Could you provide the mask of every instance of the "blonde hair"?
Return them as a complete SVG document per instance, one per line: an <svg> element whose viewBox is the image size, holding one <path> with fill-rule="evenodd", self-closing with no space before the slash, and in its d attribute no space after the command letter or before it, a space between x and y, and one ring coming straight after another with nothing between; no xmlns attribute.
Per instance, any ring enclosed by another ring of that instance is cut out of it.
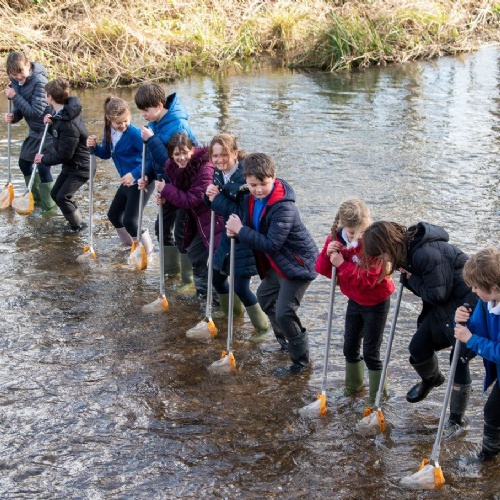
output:
<svg viewBox="0 0 500 500"><path fill-rule="evenodd" d="M334 241L338 228L356 228L355 239L358 239L364 231L372 222L371 212L367 205L360 199L354 198L342 202L338 210L331 228L331 237Z"/></svg>
<svg viewBox="0 0 500 500"><path fill-rule="evenodd" d="M217 144L221 146L224 154L230 155L231 153L238 152L237 159L239 161L245 158L246 154L244 150L239 150L237 145L236 140L232 135L226 133L222 133L215 136L212 140L209 146L208 151L209 158L211 158L213 154L213 147Z"/></svg>
<svg viewBox="0 0 500 500"><path fill-rule="evenodd" d="M475 287L485 292L490 293L495 289L500 290L500 249L495 247L490 247L479 251L470 258L465 264L463 270L463 277L468 286Z"/></svg>

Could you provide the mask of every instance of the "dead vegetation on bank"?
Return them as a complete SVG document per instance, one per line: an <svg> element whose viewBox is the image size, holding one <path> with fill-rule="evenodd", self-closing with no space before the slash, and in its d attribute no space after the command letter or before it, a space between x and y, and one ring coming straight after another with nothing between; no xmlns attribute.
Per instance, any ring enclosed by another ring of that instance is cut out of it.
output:
<svg viewBox="0 0 500 500"><path fill-rule="evenodd" d="M148 80L166 81L195 72L208 72L222 69L247 67L265 62L305 69L338 70L419 59L474 50L484 43L497 40L500 26L500 3L482 0L442 1L372 0L297 0L159 0L155 2L143 2L87 0L0 0L2 11L2 31L0 35L0 50L4 57L10 50L24 50L32 60L37 60L46 66L50 75L66 76L74 85L126 85Z"/></svg>

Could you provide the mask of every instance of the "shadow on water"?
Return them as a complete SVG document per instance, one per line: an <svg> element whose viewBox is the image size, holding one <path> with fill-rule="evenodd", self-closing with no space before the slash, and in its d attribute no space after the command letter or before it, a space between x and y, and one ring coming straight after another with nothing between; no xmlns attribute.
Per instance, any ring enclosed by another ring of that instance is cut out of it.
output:
<svg viewBox="0 0 500 500"><path fill-rule="evenodd" d="M466 466L455 457L473 455L482 435L482 365L478 357L472 361L474 393L470 404L468 429L443 442L440 458L447 483L441 491L409 492L401 488L398 480L417 471L422 459L430 457L445 387L436 388L427 399L414 407L405 401L405 393L417 378L407 361L407 347L419 310L418 299L404 294L389 372L390 398L383 403L389 430L374 438L364 438L354 431L366 405L366 392L351 399L343 395L342 327L346 301L342 296L336 299L327 391L329 412L323 419L301 419L297 410L314 401L321 385L329 284L322 276L312 283L301 308L301 316L310 333L313 368L309 373L289 379L276 379L270 371L289 362L271 339L257 346L248 341L252 329L247 317L236 319L234 352L239 370L233 375L212 374L207 370L225 348L227 327L219 321L220 336L208 343L190 341L184 334L202 318L199 304L177 298L170 283L166 290L171 312L146 316L140 308L155 299L158 288L158 254L143 273L130 270L105 213L117 187L117 174L111 162L99 162L95 198L95 244L98 260L79 265L75 260L82 252L86 235L64 237L65 222L61 216L43 217L38 211L26 218L7 210L0 212L0 424L0 488L3 498L385 498L500 498L499 465ZM368 202L376 216L409 224L422 219L446 226L452 241L468 252L499 242L498 122L499 52L491 48L468 57L390 67L349 74L298 74L285 71L211 79L202 76L179 82L176 88L191 116L192 125L202 143L221 130L232 132L246 152L261 150L276 157L280 176L292 182L303 219L321 247L339 203L348 196L360 196ZM107 89L79 91L90 132L101 136L102 105ZM133 88L113 91L130 102L135 124L143 123L133 104ZM26 130L23 124L13 126L13 154L17 154ZM0 140L0 176L6 178L6 140ZM146 207L144 226L152 229L157 209L151 204ZM16 160L12 160L16 192L23 192ZM88 192L84 187L77 195L83 210L87 210ZM443 370L447 373L448 351L438 354Z"/></svg>

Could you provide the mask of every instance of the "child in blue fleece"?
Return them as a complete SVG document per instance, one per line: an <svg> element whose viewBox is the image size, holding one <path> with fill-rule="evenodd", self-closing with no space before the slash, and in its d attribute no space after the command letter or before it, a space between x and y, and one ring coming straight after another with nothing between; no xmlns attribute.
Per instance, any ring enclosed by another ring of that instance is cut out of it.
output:
<svg viewBox="0 0 500 500"><path fill-rule="evenodd" d="M137 237L140 193L137 182L141 175L143 143L140 129L131 123L131 115L128 103L119 97L109 96L104 103L105 124L103 142L97 145L95 136L89 136L87 140L87 147L95 147L95 155L102 159L112 159L120 177L120 185L108 211L108 218L115 228L122 244L129 247L132 245L132 241ZM151 253L153 246L148 233L144 231L141 238L147 253ZM152 182L146 189L144 195L143 206L146 204L154 189L154 185Z"/></svg>
<svg viewBox="0 0 500 500"><path fill-rule="evenodd" d="M477 457L479 461L488 461L493 459L500 453L500 388L499 384L500 364L500 249L492 247L480 250L466 262L463 271L464 280L480 298L472 316L465 306L459 307L455 314L455 337L483 358L486 373L484 383L484 391L494 384L484 408L484 422L482 448Z"/></svg>

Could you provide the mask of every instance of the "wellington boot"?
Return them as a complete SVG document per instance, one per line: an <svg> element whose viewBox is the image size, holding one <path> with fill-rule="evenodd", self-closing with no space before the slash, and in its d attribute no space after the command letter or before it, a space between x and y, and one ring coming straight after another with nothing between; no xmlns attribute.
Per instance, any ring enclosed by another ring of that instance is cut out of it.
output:
<svg viewBox="0 0 500 500"><path fill-rule="evenodd" d="M254 304L256 305L246 307L246 311L256 331L256 334L252 335L249 340L255 342L259 342L262 340L264 340L271 327L269 319L263 311L258 303Z"/></svg>
<svg viewBox="0 0 500 500"><path fill-rule="evenodd" d="M500 451L500 428L484 423L483 432L482 448L477 457L482 461L489 461L495 459L499 455Z"/></svg>
<svg viewBox="0 0 500 500"><path fill-rule="evenodd" d="M372 405L375 403L376 398L380 383L381 376L382 374L382 370L368 370L369 386L369 404ZM387 397L387 391L386 382L385 380L383 390L383 397Z"/></svg>
<svg viewBox="0 0 500 500"><path fill-rule="evenodd" d="M41 200L40 189L41 180L38 172L36 172L31 190L31 192L33 196L34 201L37 205L40 204ZM26 185L28 187L31 176L24 176L24 177Z"/></svg>
<svg viewBox="0 0 500 500"><path fill-rule="evenodd" d="M116 231L119 238L122 246L130 248L132 246L133 240L132 236L130 235L125 227L120 227L122 228L116 228Z"/></svg>
<svg viewBox="0 0 500 500"><path fill-rule="evenodd" d="M365 364L362 360L355 363L346 362L345 373L345 395L348 396L353 395L357 393L363 388L364 384L364 372Z"/></svg>
<svg viewBox="0 0 500 500"><path fill-rule="evenodd" d="M273 374L278 377L280 377L297 374L306 371L310 366L308 335L306 329L301 334L287 339L288 351L292 362L291 366L284 368L278 368L273 370Z"/></svg>
<svg viewBox="0 0 500 500"><path fill-rule="evenodd" d="M444 375L440 372L438 364L438 359L435 352L432 357L421 363L414 363L411 357L410 359L410 363L422 379L419 383L415 384L408 392L406 396L407 401L411 403L416 403L426 398L432 388L437 387L443 384L445 380Z"/></svg>
<svg viewBox="0 0 500 500"><path fill-rule="evenodd" d="M218 294L218 298L221 309L226 318L228 316L229 306L229 294ZM243 311L243 307L240 299L234 294L233 313L233 317L238 317L242 315Z"/></svg>
<svg viewBox="0 0 500 500"><path fill-rule="evenodd" d="M83 219L79 209L76 209L76 210L68 214L63 214L66 219L70 225L73 232L80 232L83 228Z"/></svg>
<svg viewBox="0 0 500 500"><path fill-rule="evenodd" d="M172 245L173 246L164 246L163 251L164 271L169 279L173 278L178 277L181 271L181 260L179 251L176 246Z"/></svg>
<svg viewBox="0 0 500 500"><path fill-rule="evenodd" d="M469 401L471 390L472 392L471 384L455 384L454 382L451 394L450 403L450 413L448 422L448 426L463 426L467 424L467 422L464 416Z"/></svg>
<svg viewBox="0 0 500 500"><path fill-rule="evenodd" d="M181 280L183 284L190 284L194 282L193 277L193 272L192 265L189 259L187 254L180 253L180 264Z"/></svg>
<svg viewBox="0 0 500 500"><path fill-rule="evenodd" d="M55 182L48 182L46 183L41 183L39 186L39 191L41 202L41 207L43 212L47 213L51 213L57 211L57 206L55 202L51 197L50 193Z"/></svg>

